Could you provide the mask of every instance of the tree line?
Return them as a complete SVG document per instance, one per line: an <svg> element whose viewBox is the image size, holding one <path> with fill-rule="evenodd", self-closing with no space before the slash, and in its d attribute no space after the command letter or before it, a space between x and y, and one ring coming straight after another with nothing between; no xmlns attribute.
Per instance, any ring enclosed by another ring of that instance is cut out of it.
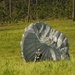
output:
<svg viewBox="0 0 75 75"><path fill-rule="evenodd" d="M75 5L73 7L74 0L0 0L0 22L3 21L12 21L23 20L32 19L30 20L42 19L53 18L51 19L60 18L65 18L72 19L72 17L74 14L73 10Z"/></svg>

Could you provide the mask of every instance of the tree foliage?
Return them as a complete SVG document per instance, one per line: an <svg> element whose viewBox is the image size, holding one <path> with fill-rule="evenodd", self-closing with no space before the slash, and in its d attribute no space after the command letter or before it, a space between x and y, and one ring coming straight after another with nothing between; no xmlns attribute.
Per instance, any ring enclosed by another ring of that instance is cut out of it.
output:
<svg viewBox="0 0 75 75"><path fill-rule="evenodd" d="M29 0L31 1L30 12L30 18L33 20L37 19L37 16L39 19L52 18L66 18L64 17L68 18L72 18L72 0L37 0L37 4L36 5L36 0ZM5 21L14 20L12 21L16 20L27 19L28 13L28 0L11 0L11 19L10 16L9 1L10 0L0 0L0 21ZM37 15L36 13L38 13L38 16Z"/></svg>

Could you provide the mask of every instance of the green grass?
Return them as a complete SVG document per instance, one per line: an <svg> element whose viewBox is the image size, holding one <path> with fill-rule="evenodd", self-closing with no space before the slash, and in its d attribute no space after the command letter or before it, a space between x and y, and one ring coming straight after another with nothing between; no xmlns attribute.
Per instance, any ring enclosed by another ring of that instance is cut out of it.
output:
<svg viewBox="0 0 75 75"><path fill-rule="evenodd" d="M57 30L61 32L66 35L67 39L68 37L69 45L69 52L71 57L70 60L62 60L57 62L49 61L43 61L35 63L31 62L29 62L27 63L22 60L20 50L20 43L24 28L28 26L31 22L29 23L25 22L25 23L20 22L16 23L9 24L5 25L1 26L3 25L0 25L0 75L75 75L75 53L74 55L75 51L75 22L74 22L71 20L44 20L46 21L42 21L50 25L52 28Z"/></svg>

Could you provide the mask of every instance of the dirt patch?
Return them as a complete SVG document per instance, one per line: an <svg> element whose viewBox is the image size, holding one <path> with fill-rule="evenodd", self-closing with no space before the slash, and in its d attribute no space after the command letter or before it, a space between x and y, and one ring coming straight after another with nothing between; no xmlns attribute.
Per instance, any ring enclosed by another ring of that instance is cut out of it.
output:
<svg viewBox="0 0 75 75"><path fill-rule="evenodd" d="M75 54L75 52L71 52L71 54Z"/></svg>

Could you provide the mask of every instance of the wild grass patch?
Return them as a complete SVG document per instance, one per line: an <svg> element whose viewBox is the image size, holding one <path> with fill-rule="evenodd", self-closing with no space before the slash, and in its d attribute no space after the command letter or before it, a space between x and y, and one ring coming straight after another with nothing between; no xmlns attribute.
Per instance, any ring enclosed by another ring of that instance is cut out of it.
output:
<svg viewBox="0 0 75 75"><path fill-rule="evenodd" d="M63 33L65 34L68 39L69 43L69 50L70 56L70 60L64 60L63 62L63 60L55 62L51 61L43 61L35 63L33 62L29 62L27 63L22 60L20 50L20 43L23 32L25 27L27 27L31 22L29 23L25 22L27 23L23 23L19 22L18 24L14 23L16 24L12 23L13 24L9 25L0 26L0 75L75 75L75 54L72 54L72 52L75 52L75 22L74 22L71 20L49 20L51 21L47 20L49 21L45 20L47 21L43 21L48 24L54 29L58 30Z"/></svg>

